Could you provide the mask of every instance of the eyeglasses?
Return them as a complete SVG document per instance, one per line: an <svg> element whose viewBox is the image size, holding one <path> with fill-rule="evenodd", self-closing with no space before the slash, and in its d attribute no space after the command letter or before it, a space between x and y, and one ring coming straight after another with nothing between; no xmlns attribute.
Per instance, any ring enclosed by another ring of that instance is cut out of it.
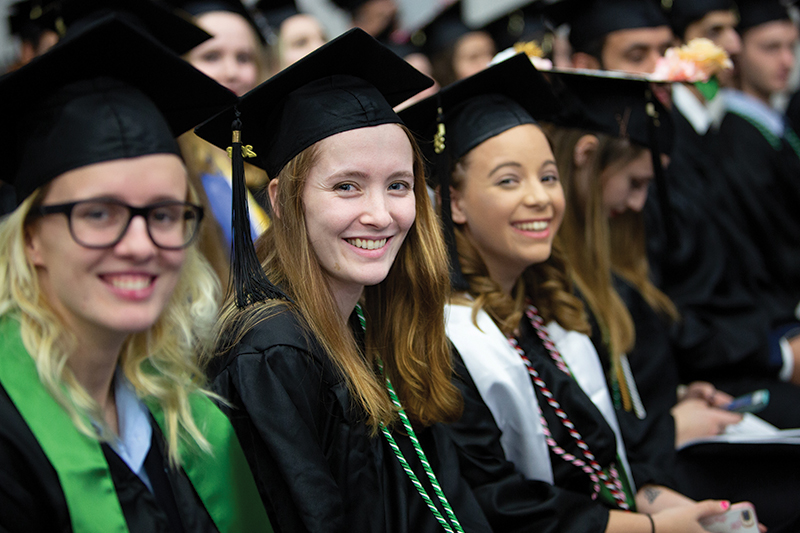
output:
<svg viewBox="0 0 800 533"><path fill-rule="evenodd" d="M146 226L149 237L158 248L169 250L176 250L186 248L195 237L204 213L202 207L189 203L177 201L164 201L141 207L134 207L116 200L85 200L63 204L39 206L38 213L42 216L54 214L63 214L67 216L71 236L78 244L87 248L98 249L113 247L122 240L134 216L142 216L146 222Z"/></svg>

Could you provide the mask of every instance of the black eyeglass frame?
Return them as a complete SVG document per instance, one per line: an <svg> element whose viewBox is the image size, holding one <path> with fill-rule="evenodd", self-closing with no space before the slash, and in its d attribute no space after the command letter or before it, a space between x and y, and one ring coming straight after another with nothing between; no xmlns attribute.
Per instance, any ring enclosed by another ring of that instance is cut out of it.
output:
<svg viewBox="0 0 800 533"><path fill-rule="evenodd" d="M139 216L143 217L148 236L155 246L164 250L181 250L186 248L196 239L204 214L204 207L192 203L170 200L154 203L139 208L114 199L87 199L62 204L46 205L39 206L36 212L39 216L46 216L54 214L64 214L67 218L70 234L74 241L81 246L91 249L105 249L114 247L123 239L134 217ZM126 208L129 216L118 237L111 243L104 245L87 245L75 236L71 214L74 208L79 204L95 203L112 204ZM189 207L195 213L197 220L193 235L182 246L161 246L153 236L150 227L149 216L152 211L167 206L180 206Z"/></svg>

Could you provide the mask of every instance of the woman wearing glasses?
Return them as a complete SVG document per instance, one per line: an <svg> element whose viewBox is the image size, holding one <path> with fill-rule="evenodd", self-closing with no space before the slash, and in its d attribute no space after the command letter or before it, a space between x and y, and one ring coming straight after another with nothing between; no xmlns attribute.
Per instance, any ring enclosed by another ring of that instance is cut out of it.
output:
<svg viewBox="0 0 800 533"><path fill-rule="evenodd" d="M208 398L193 353L202 331L213 325L217 287L209 266L191 245L203 214L189 185L174 137L230 102L229 92L130 27L110 17L65 40L47 54L0 81L3 127L0 133L3 159L14 162L8 176L21 203L0 225L0 531L264 531L270 528L232 428ZM108 60L106 50L137 49L136 58L128 62ZM155 81L146 81L149 67L166 74Z"/></svg>

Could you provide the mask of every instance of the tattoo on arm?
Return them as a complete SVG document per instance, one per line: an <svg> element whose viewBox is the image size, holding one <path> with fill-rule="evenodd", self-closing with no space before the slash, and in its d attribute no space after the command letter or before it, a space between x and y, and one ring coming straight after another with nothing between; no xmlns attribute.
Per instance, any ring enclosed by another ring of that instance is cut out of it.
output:
<svg viewBox="0 0 800 533"><path fill-rule="evenodd" d="M660 489L649 487L645 487L643 490L644 495L647 500L649 504L654 504L653 503L658 497L662 492Z"/></svg>

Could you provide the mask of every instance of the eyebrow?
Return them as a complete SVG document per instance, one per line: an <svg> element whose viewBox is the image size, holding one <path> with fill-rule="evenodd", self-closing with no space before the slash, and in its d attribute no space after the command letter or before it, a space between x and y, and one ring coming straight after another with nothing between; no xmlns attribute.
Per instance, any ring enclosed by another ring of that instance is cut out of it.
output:
<svg viewBox="0 0 800 533"><path fill-rule="evenodd" d="M490 177L503 167L509 166L517 168L522 168L523 165L520 163L511 161L509 162L505 162L498 165L489 172L488 175ZM540 165L539 169L540 171L546 167L550 165L558 167L554 160L546 160Z"/></svg>
<svg viewBox="0 0 800 533"><path fill-rule="evenodd" d="M331 174L324 179L327 181L350 178L355 179L369 179L369 175L367 173L357 170L345 170ZM402 170L393 173L386 177L386 181L399 178L414 179L414 173L410 171Z"/></svg>
<svg viewBox="0 0 800 533"><path fill-rule="evenodd" d="M102 194L79 200L82 201L90 201L103 202L107 201L118 202L128 204L129 202L123 198L123 195L117 194ZM149 205L169 201L188 201L185 199L181 199L173 196L161 194L148 199L148 201L143 205Z"/></svg>
<svg viewBox="0 0 800 533"><path fill-rule="evenodd" d="M522 168L521 164L517 162L505 162L498 165L489 172L488 175L490 177L496 173L499 170L504 167L509 166L517 168Z"/></svg>
<svg viewBox="0 0 800 533"><path fill-rule="evenodd" d="M661 42L657 45L652 46L649 44L639 43L635 43L630 46L624 50L623 55L631 54L632 53L641 51L646 52L650 49L654 47L661 47Z"/></svg>

